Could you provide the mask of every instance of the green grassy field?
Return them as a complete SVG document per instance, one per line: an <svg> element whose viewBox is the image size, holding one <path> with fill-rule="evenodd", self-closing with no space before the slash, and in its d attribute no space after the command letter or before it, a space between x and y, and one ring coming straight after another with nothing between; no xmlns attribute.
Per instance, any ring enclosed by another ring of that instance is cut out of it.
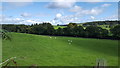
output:
<svg viewBox="0 0 120 68"><path fill-rule="evenodd" d="M65 28L67 26L54 26L53 25L54 29L58 29L60 27L61 28Z"/></svg>
<svg viewBox="0 0 120 68"><path fill-rule="evenodd" d="M109 25L98 25L98 27L102 27L100 28L105 29L110 30L110 29Z"/></svg>
<svg viewBox="0 0 120 68"><path fill-rule="evenodd" d="M84 38L66 37L45 36L39 35L26 34L18 33L11 33L12 37L12 41L6 40L2 40L3 44L2 49L3 47L3 53L2 58L3 56L3 61L4 61L9 58L13 57L17 57L16 60L18 65L21 66L29 66L35 64L35 65L44 66L91 66L96 65L96 60L99 59L105 59L107 65L111 66L115 66L118 65L118 41L112 40L108 40L90 39ZM71 39L72 41L70 45L70 43Z"/></svg>

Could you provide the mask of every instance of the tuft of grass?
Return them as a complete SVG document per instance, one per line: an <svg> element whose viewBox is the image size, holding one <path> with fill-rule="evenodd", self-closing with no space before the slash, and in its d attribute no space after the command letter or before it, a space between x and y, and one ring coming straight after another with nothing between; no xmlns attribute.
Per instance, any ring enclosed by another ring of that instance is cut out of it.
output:
<svg viewBox="0 0 120 68"><path fill-rule="evenodd" d="M30 34L16 33L11 33L12 37L12 41L4 40L2 42L3 44L2 49L3 47L3 52L2 57L3 61L11 57L17 57L15 61L17 62L19 66L29 66L35 64L35 65L44 66L92 66L96 65L96 60L99 59L105 59L107 63L108 66L114 66L118 65L118 41L116 40L91 39L84 38L66 37L51 36L35 35ZM69 40L72 40L72 42L67 41ZM13 65L12 63L11 65ZM70 43L72 44L69 44Z"/></svg>

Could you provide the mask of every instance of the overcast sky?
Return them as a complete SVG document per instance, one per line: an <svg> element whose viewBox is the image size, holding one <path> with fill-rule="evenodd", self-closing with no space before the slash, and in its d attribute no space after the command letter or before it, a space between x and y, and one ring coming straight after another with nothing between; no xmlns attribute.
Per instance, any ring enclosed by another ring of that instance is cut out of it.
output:
<svg viewBox="0 0 120 68"><path fill-rule="evenodd" d="M74 0L68 0L71 2L67 2L63 0L57 0L54 2L35 2L31 0L31 2L4 2L0 3L0 20L1 18L0 22L4 24L31 24L45 22L49 22L54 25L59 24L67 24L71 22L80 23L82 23L90 21L94 21L109 20L117 20L118 18L118 2L78 2Z"/></svg>

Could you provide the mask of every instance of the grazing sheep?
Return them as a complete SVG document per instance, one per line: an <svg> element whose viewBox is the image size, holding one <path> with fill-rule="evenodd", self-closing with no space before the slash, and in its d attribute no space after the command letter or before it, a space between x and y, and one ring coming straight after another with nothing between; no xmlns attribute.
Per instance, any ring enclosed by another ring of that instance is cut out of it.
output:
<svg viewBox="0 0 120 68"><path fill-rule="evenodd" d="M69 45L71 44L70 42Z"/></svg>
<svg viewBox="0 0 120 68"><path fill-rule="evenodd" d="M68 41L70 41L69 39Z"/></svg>

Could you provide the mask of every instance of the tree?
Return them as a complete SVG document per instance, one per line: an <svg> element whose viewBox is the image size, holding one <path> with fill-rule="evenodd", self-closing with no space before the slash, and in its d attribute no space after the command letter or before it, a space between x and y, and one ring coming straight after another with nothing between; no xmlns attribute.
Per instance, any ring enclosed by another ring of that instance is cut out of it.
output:
<svg viewBox="0 0 120 68"><path fill-rule="evenodd" d="M72 28L68 27L64 28L63 29L63 35L68 36L72 36Z"/></svg>
<svg viewBox="0 0 120 68"><path fill-rule="evenodd" d="M54 35L55 34L55 30L53 26L49 23L43 23L42 26L44 29L44 33L42 34L49 35Z"/></svg>
<svg viewBox="0 0 120 68"><path fill-rule="evenodd" d="M66 28L63 28L63 31L64 35L69 36L76 36L75 33L75 31L74 31L77 26L77 24L75 23L69 23Z"/></svg>
<svg viewBox="0 0 120 68"><path fill-rule="evenodd" d="M63 29L59 27L56 31L56 35L63 35L64 33L63 34Z"/></svg>
<svg viewBox="0 0 120 68"><path fill-rule="evenodd" d="M93 26L89 26L85 29L86 33L85 32L86 36L86 37L99 38L103 38L108 36L108 30L104 29L100 28L102 27Z"/></svg>
<svg viewBox="0 0 120 68"><path fill-rule="evenodd" d="M114 27L110 29L110 30L114 37L120 38L120 25L118 25Z"/></svg>
<svg viewBox="0 0 120 68"><path fill-rule="evenodd" d="M35 23L35 25L31 27L32 28L28 30L33 34L39 34L37 35L43 34L44 30L45 31L41 24L37 25Z"/></svg>
<svg viewBox="0 0 120 68"><path fill-rule="evenodd" d="M103 38L108 37L109 31L106 29L102 29L101 34L101 38Z"/></svg>
<svg viewBox="0 0 120 68"><path fill-rule="evenodd" d="M83 27L81 26L77 26L73 28L73 32L74 36L78 36L83 37L85 32Z"/></svg>
<svg viewBox="0 0 120 68"><path fill-rule="evenodd" d="M78 25L75 23L69 23L67 27L72 28L76 27Z"/></svg>

